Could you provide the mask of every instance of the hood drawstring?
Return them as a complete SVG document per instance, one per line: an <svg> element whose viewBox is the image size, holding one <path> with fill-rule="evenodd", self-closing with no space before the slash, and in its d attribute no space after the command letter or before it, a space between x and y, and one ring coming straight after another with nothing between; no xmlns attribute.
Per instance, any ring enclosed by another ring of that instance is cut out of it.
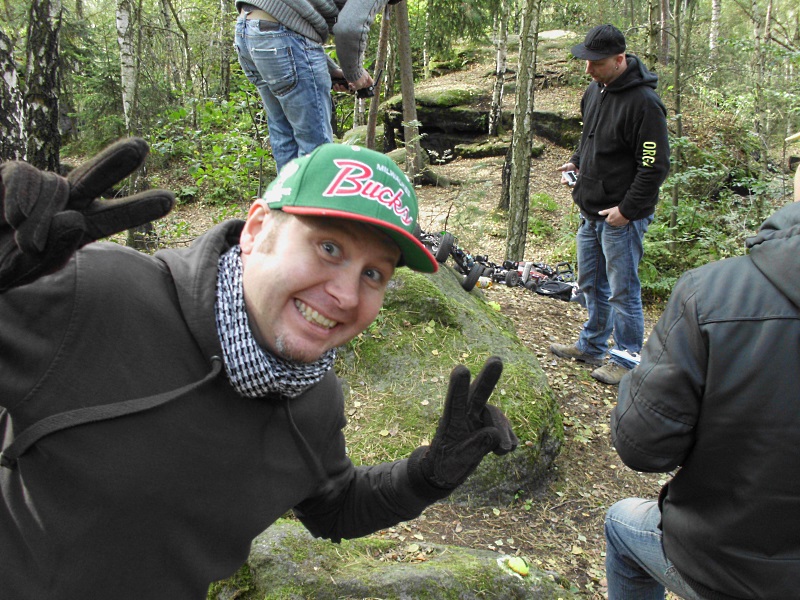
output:
<svg viewBox="0 0 800 600"><path fill-rule="evenodd" d="M297 443L302 454L307 464L316 472L318 483L326 482L315 495L325 496L332 489L333 483L329 480L320 460L314 453L310 445L297 426L292 415L289 404L290 398L282 394L281 396L283 407L287 420L290 426L291 433Z"/></svg>
<svg viewBox="0 0 800 600"><path fill-rule="evenodd" d="M215 355L211 360L212 364L210 372L200 380L176 389L151 396L114 403L77 409L49 416L35 423L16 436L13 442L0 453L0 466L11 469L15 467L17 459L42 438L58 431L85 424L117 418L142 412L161 406L202 386L216 378L222 371L222 359Z"/></svg>

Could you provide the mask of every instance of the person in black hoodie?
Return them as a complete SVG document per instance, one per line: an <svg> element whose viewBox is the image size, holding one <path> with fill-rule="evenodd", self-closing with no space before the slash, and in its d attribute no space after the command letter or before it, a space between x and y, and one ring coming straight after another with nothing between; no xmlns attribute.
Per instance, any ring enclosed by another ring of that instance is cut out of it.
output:
<svg viewBox="0 0 800 600"><path fill-rule="evenodd" d="M396 265L433 273L438 263L417 237L417 203L412 184L388 156L356 146L326 144L286 165L245 219L217 224L188 248L167 249L148 255L117 244L92 242L167 214L175 199L169 191L153 190L111 201L94 199L142 164L148 149L143 139L121 140L65 178L18 161L0 164L0 558L0 598L18 600L97 598L204 600L210 582L231 576L247 559L253 539L290 509L314 536L335 540L361 536L412 518L461 484L488 453L505 454L519 443L502 411L487 402L502 372L502 360L491 356L474 381L463 364L453 370L443 415L431 441L402 460L355 467L346 452L344 398L333 368L334 352L375 320Z"/></svg>
<svg viewBox="0 0 800 600"><path fill-rule="evenodd" d="M661 185L669 172L669 147L665 108L655 91L658 79L635 55L627 54L624 35L614 25L606 24L593 28L582 42L571 49L574 56L586 60L586 72L594 79L582 97L583 130L579 146L569 161L560 167L562 183L570 184L565 172L575 172L577 176L572 196L581 213L581 223L577 233L578 283L585 296L589 316L575 344L553 344L550 351L562 358L572 358L597 367L591 375L603 383L616 385L627 371L625 359L619 361L612 355L607 364L603 365L613 331L615 349L636 359L644 340L644 324L638 266L643 254L642 239L653 217Z"/></svg>

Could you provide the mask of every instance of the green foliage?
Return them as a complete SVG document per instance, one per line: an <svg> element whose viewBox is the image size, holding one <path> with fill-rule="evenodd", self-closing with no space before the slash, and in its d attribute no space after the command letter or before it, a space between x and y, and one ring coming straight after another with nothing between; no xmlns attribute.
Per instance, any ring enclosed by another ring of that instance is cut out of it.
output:
<svg viewBox="0 0 800 600"><path fill-rule="evenodd" d="M237 93L233 100L209 99L191 103L189 108L179 108L164 112L153 129L149 141L153 152L163 165L173 165L177 162L185 167L197 186L186 186L179 197L184 201L198 196L213 203L237 203L258 195L261 189L260 182L275 174L275 165L270 153L259 138L248 109L248 100L245 93Z"/></svg>
<svg viewBox="0 0 800 600"><path fill-rule="evenodd" d="M548 194L539 192L531 195L529 199L529 211L527 231L534 238L546 238L551 236L555 233L555 229L551 223L551 219L544 219L538 215L542 213L552 213L556 211L558 206L554 199Z"/></svg>
<svg viewBox="0 0 800 600"><path fill-rule="evenodd" d="M694 167L687 167L686 171L671 177L665 188L664 198L658 207L656 218L644 240L645 253L639 270L645 295L652 299L665 299L682 273L708 262L745 254L745 238L754 234L769 211L765 203L767 198L775 195L772 185L755 178L733 179L731 183L748 185L749 193L740 195L727 188L720 189L714 196L693 194L691 190L702 190L709 187L709 181L716 183L724 173L715 170L709 165ZM674 209L668 197L671 188L685 181L687 193L682 193L680 203ZM675 228L669 225L675 210Z"/></svg>
<svg viewBox="0 0 800 600"><path fill-rule="evenodd" d="M426 46L429 54L449 58L454 56L458 41L467 40L484 44L489 44L488 34L491 30L494 18L501 8L499 0L428 0L409 3L409 16L411 23L412 46L419 48Z"/></svg>

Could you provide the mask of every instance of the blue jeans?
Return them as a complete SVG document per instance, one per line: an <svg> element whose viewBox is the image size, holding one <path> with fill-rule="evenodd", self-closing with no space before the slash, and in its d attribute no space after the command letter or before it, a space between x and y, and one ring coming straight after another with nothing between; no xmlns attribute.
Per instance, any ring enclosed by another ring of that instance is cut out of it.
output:
<svg viewBox="0 0 800 600"><path fill-rule="evenodd" d="M643 237L654 217L650 216L619 227L611 226L603 220L582 219L577 235L578 273L578 284L585 297L588 316L576 345L579 350L593 357L601 358L605 356L612 331L617 349L639 354L644 340L644 323L638 267L643 254Z"/></svg>
<svg viewBox="0 0 800 600"><path fill-rule="evenodd" d="M605 521L606 553L606 575L608 587L608 600L664 600L666 589L687 600L703 600L688 585L664 553L662 542L662 533L659 528L661 514L656 501L650 501L637 498L629 498L616 503L608 510Z"/></svg>
<svg viewBox="0 0 800 600"><path fill-rule="evenodd" d="M235 42L240 64L246 76L257 88L267 113L270 142L278 171L293 158L310 153L318 146L333 140L331 120L331 80L326 53L321 45L276 23L273 29L261 32L258 19L246 19L241 15L236 21Z"/></svg>

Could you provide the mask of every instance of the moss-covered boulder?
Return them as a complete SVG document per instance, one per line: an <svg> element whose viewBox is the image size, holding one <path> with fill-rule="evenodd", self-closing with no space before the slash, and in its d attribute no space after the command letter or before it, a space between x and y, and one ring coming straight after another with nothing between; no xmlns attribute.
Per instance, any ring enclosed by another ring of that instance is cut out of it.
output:
<svg viewBox="0 0 800 600"><path fill-rule="evenodd" d="M367 125L361 125L353 128L345 132L342 136L342 143L353 145L366 146L367 129ZM375 138L375 145L374 149L379 152L384 152L384 140L383 125L376 125Z"/></svg>
<svg viewBox="0 0 800 600"><path fill-rule="evenodd" d="M454 150L457 146L469 144L487 133L489 112L491 105L491 92L478 87L455 83L444 85L433 79L420 83L415 90L416 107L422 146L440 158L457 156ZM567 148L574 148L579 140L582 124L579 114L535 110L532 114L532 123L535 134ZM403 139L403 123L402 95L396 95L383 102L379 108L388 145ZM501 129L508 132L513 126L513 112L506 110L501 115ZM393 149L387 145L386 150Z"/></svg>
<svg viewBox="0 0 800 600"><path fill-rule="evenodd" d="M506 567L507 558L494 552L380 538L376 536L334 544L327 541L314 539L298 522L281 521L254 540L248 562L237 577L215 586L208 597L216 599L263 600L329 600L379 598L387 600L465 600L518 599L541 600L574 599L573 594L557 584L552 575L533 569L523 578Z"/></svg>
<svg viewBox="0 0 800 600"><path fill-rule="evenodd" d="M475 159L498 156L505 156L511 143L511 135L501 136L497 136L491 137L487 136L483 136L468 144L458 144L454 147L453 156L469 159ZM534 142L531 149L531 154L532 158L539 158L544 152L545 147L543 143Z"/></svg>
<svg viewBox="0 0 800 600"><path fill-rule="evenodd" d="M517 451L502 457L489 455L467 481L448 500L452 502L486 505L510 503L521 489L528 494L538 490L562 443L563 429L560 414L543 372L535 356L517 337L512 323L483 298L480 290L465 292L461 286L462 275L446 265L435 274L425 275L400 268L389 286L383 308L373 325L340 352L336 367L345 387L348 424L346 431L350 456L357 465L406 458L417 446L428 443L434 432L442 411L452 368L459 363L467 366L475 376L488 356L497 355L504 359L504 372L490 400L505 412L521 442Z"/></svg>

